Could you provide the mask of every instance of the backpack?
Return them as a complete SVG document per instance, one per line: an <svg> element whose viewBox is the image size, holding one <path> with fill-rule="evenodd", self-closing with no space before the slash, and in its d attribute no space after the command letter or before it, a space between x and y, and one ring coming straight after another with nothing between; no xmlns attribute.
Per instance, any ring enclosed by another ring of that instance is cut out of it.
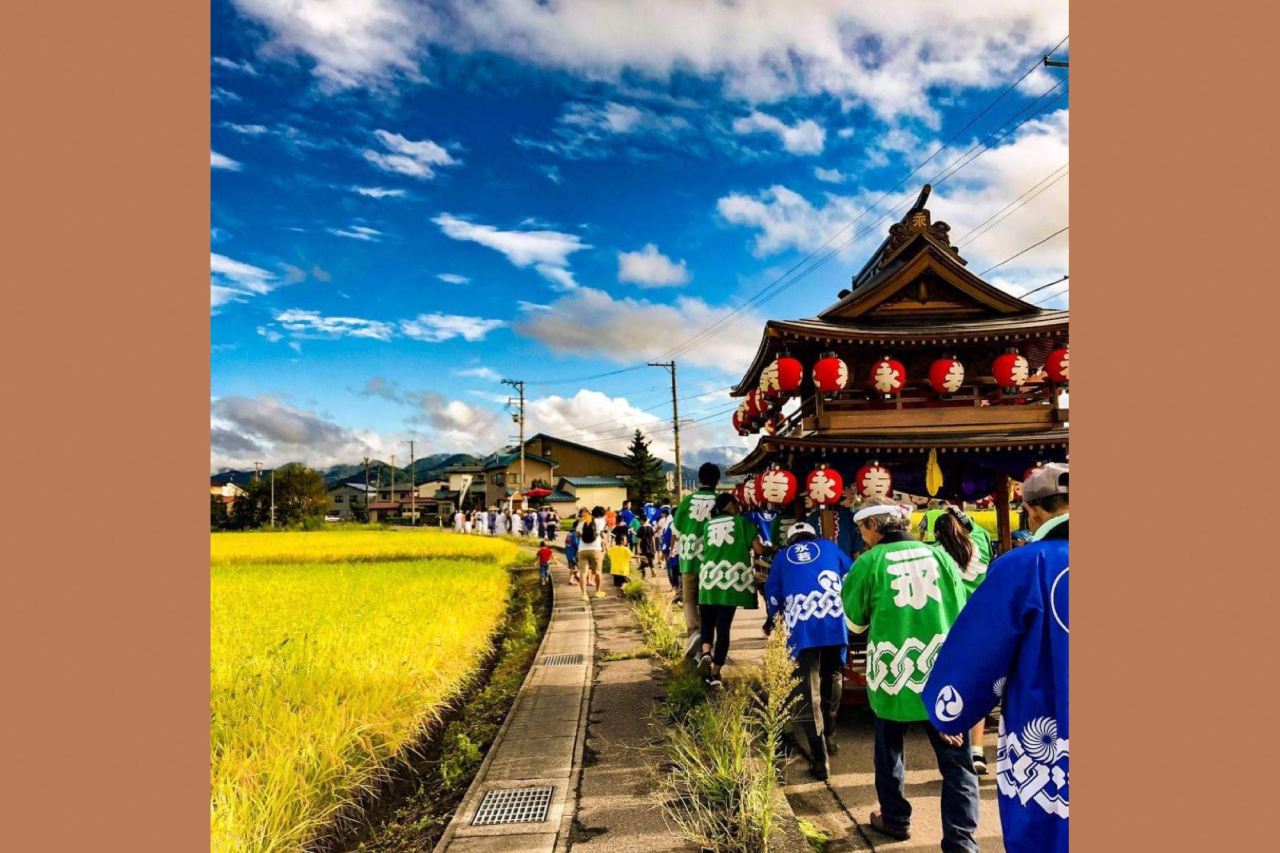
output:
<svg viewBox="0 0 1280 853"><path fill-rule="evenodd" d="M598 531L594 522L594 518L581 523L582 529L580 539L582 543L589 544L595 542L597 538Z"/></svg>

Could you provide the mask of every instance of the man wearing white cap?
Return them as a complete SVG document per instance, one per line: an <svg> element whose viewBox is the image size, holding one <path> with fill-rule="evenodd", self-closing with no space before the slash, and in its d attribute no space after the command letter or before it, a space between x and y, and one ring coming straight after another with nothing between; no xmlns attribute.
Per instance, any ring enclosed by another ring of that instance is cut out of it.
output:
<svg viewBox="0 0 1280 853"><path fill-rule="evenodd" d="M929 678L922 698L934 723L941 732L962 732L1001 704L996 770L1005 848L1010 853L1069 853L1070 716L1069 711L1069 470L1067 464L1051 463L1033 471L1021 489L1034 540L996 559L956 622Z"/></svg>
<svg viewBox="0 0 1280 853"><path fill-rule="evenodd" d="M810 773L821 781L829 775L828 755L838 749L834 727L843 692L843 670L847 657L848 636L841 594L844 579L853 562L834 541L819 539L811 524L799 523L792 526L787 535L787 546L773 558L765 588L767 614L766 631L772 631L776 615L782 613L787 628L788 645L797 664L802 700L799 718L808 738L812 761Z"/></svg>
<svg viewBox="0 0 1280 853"><path fill-rule="evenodd" d="M858 632L868 631L867 684L869 700L875 719L874 769L877 794L882 812L871 813L872 828L896 840L909 839L912 807L904 795L904 737L909 724L930 719L920 696L934 662L967 598L959 567L943 550L915 540L909 535L910 516L902 507L882 499L868 499L853 517L868 548L854 564L843 587L842 598L850 630ZM975 853L979 850L975 837L978 819L978 781L968 751L967 734L945 735L925 724L942 776L941 814L943 833L942 850L948 853Z"/></svg>

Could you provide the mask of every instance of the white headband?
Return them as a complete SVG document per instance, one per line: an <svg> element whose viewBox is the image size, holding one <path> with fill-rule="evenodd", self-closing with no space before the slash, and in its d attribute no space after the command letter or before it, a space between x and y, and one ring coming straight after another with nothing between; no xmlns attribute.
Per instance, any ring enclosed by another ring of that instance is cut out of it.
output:
<svg viewBox="0 0 1280 853"><path fill-rule="evenodd" d="M878 505L865 508L856 512L854 516L855 523L861 522L867 518L878 515L889 515L897 517L902 517L900 506L892 505Z"/></svg>

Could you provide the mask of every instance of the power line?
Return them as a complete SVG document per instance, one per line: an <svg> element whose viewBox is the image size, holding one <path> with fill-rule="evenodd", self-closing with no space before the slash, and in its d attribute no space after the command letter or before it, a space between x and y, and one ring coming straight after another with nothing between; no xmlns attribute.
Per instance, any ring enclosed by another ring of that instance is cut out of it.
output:
<svg viewBox="0 0 1280 853"><path fill-rule="evenodd" d="M1018 298L1024 300L1028 296L1069 279L1069 275L1063 275L1062 277L1054 281L1037 287L1019 296Z"/></svg>
<svg viewBox="0 0 1280 853"><path fill-rule="evenodd" d="M1069 226L1066 226L1009 257L997 264L978 274L980 276L984 276L988 273L998 268L1059 235L1069 230Z"/></svg>
<svg viewBox="0 0 1280 853"><path fill-rule="evenodd" d="M1034 302L1031 304L1040 305L1053 299L1067 294L1069 291L1069 285L1067 288L1054 294L1050 294L1050 295Z"/></svg>
<svg viewBox="0 0 1280 853"><path fill-rule="evenodd" d="M964 126L926 159L905 176L893 187L841 229L836 232L797 264L793 266L759 292L756 297L750 299L711 326L682 343L663 353L661 357L667 357L688 351L693 345L707 339L734 322L748 308L763 301L762 297L829 245L838 237L851 228L864 216L873 210L908 180L947 148L1041 65L1039 59L1021 77L1007 88ZM1056 86L1039 96L1032 104L1036 103L1040 98L1062 85L1061 80ZM1058 43L1059 47L1068 39L1069 34ZM1014 118L1027 108L1025 106ZM708 332L712 333L706 337L702 337ZM1001 126L1008 123L1007 119Z"/></svg>
<svg viewBox="0 0 1280 853"><path fill-rule="evenodd" d="M1068 161L1043 178L1012 202L972 229L955 242L956 248L962 248L980 237L1021 208L1069 174ZM1055 178L1056 174L1064 169L1068 170ZM1002 217L1005 211L1009 211L1008 215ZM1041 186L1046 181L1050 181L1047 185ZM993 222L997 217L1001 218L997 221ZM991 227L985 227L990 223Z"/></svg>
<svg viewBox="0 0 1280 853"><path fill-rule="evenodd" d="M883 214L876 220L784 284L779 279L761 291L754 297L721 319L668 352L676 354L687 352L694 347L716 336L739 320L747 309L772 299L794 285L835 256L841 251L875 228L885 219L907 208L912 200L908 198L891 210ZM962 158L976 151L969 159L958 165L953 164L945 168L930 183L936 186L953 176L988 149L998 130L968 150ZM1064 91L1022 119L1000 138L1006 137L1066 95ZM1008 119L1016 118L1042 98L1062 85L1061 81ZM876 206L872 205L864 214ZM768 292L776 287L773 293Z"/></svg>

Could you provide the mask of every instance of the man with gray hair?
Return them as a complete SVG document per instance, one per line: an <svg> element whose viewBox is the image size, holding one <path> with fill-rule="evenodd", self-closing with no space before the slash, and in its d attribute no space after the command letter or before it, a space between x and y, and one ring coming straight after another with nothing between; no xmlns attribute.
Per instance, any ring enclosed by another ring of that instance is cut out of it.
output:
<svg viewBox="0 0 1280 853"><path fill-rule="evenodd" d="M930 719L920 696L934 662L967 597L960 570L951 557L940 549L910 537L910 514L897 504L883 499L867 499L853 517L868 548L852 566L841 593L850 631L868 633L867 670L868 699L875 718L874 764L877 795L882 812L871 813L870 826L892 839L907 840L910 836L911 805L904 795L904 737L909 725ZM978 820L978 781L968 751L967 734L946 735L924 722L942 777L941 813L943 832L942 850L951 853L977 853L975 836Z"/></svg>

